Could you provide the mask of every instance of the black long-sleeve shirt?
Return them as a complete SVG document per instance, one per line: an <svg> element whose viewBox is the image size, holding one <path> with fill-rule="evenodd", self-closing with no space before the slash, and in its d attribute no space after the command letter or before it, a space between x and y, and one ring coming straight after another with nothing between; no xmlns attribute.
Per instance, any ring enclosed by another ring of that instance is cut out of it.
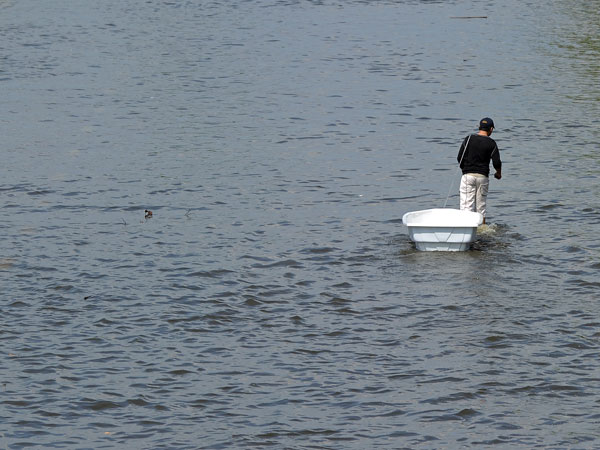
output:
<svg viewBox="0 0 600 450"><path fill-rule="evenodd" d="M490 161L492 161L494 167L497 171L501 169L502 164L498 147L495 141L490 137L477 134L473 134L464 139L459 151L457 158L463 174L472 173L478 173L489 177L489 169ZM468 139L468 145L465 153L465 147ZM463 158L463 151L465 154Z"/></svg>

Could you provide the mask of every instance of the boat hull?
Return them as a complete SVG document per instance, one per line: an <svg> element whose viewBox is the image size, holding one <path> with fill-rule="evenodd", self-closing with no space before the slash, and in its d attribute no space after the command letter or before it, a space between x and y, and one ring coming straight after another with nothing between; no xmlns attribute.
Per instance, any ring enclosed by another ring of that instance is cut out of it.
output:
<svg viewBox="0 0 600 450"><path fill-rule="evenodd" d="M408 228L409 237L415 244L417 249L421 251L464 251L469 249L472 242L476 239L477 227L483 223L483 217L480 213L443 208L408 212L403 217L403 222Z"/></svg>

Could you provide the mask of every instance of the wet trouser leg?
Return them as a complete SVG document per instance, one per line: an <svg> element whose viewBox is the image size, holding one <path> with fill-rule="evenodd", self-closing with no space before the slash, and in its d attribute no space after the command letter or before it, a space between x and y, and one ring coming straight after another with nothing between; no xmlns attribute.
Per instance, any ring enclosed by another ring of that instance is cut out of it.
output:
<svg viewBox="0 0 600 450"><path fill-rule="evenodd" d="M460 186L460 210L476 211L480 213L485 217L486 213L486 202L489 186L489 178L484 176L476 176L468 174L462 175Z"/></svg>

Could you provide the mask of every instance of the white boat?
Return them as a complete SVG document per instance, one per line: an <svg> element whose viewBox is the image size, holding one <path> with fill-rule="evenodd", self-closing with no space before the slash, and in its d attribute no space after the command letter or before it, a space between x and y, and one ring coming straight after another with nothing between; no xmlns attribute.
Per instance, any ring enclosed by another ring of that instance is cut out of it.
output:
<svg viewBox="0 0 600 450"><path fill-rule="evenodd" d="M483 223L483 217L482 213L446 208L439 208L409 212L403 215L403 222L408 228L409 237L414 241L418 250L425 251L462 251L467 250L476 237L477 227Z"/></svg>

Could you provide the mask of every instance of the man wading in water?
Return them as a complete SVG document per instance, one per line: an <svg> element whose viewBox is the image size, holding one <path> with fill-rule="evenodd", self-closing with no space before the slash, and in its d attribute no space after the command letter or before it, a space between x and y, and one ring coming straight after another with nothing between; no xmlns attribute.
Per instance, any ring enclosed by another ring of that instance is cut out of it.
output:
<svg viewBox="0 0 600 450"><path fill-rule="evenodd" d="M497 144L490 136L494 129L493 119L485 118L480 121L478 133L465 138L460 148L457 158L463 174L460 185L460 210L478 211L484 216L483 222L485 225L486 203L489 185L489 165L491 160L496 171L494 177L499 180L501 179L501 168L502 164Z"/></svg>

